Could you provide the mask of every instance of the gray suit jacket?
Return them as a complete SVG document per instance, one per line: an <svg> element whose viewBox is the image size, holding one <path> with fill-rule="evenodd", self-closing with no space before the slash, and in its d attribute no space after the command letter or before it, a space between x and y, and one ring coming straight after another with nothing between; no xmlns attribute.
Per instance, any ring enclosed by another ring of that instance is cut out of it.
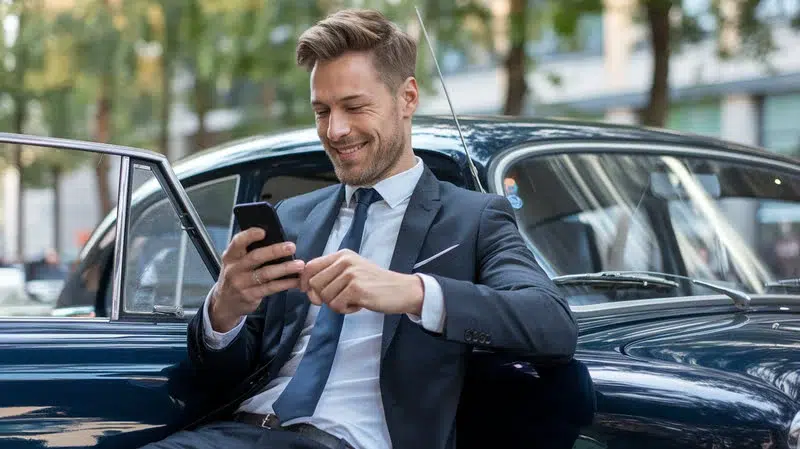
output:
<svg viewBox="0 0 800 449"><path fill-rule="evenodd" d="M387 422L394 448L451 449L455 447L455 418L468 357L474 347L546 359L571 359L576 347L577 326L565 300L537 263L518 232L510 205L505 198L466 190L436 179L427 167L412 195L402 223L390 270L412 274L414 265L458 243L457 247L419 268L439 281L443 291L446 320L442 335L429 332L402 314L385 316L382 340L380 384ZM242 400L261 390L287 360L300 332L310 303L302 292L291 290L265 299L259 309L248 318L245 328L227 348L218 351L207 349L202 340L202 314L197 314L189 324L189 351L194 367L211 385L225 392L230 410ZM289 238L297 243L297 258L308 260L321 255L344 197L344 186L336 185L287 200L278 205L278 213Z"/></svg>

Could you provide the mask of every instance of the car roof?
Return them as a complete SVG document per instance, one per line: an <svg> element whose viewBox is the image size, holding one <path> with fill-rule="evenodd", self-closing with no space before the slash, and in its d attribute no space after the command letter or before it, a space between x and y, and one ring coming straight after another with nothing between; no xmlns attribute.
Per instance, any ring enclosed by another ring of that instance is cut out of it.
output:
<svg viewBox="0 0 800 449"><path fill-rule="evenodd" d="M797 162L758 148L746 146L713 138L668 130L629 125L610 124L602 122L578 121L570 119L497 116L459 116L458 120L471 155L479 171L484 171L495 155L509 148L525 144L565 141L606 141L636 143L658 143L742 153L777 158L793 164ZM268 154L283 154L313 151L322 151L316 131L312 126L269 134L256 135L215 146L175 162L173 166L179 178L190 177L212 169L221 169L251 162L262 158ZM452 116L423 115L414 117L412 129L412 143L416 149L423 149L441 153L459 160L465 158L465 152Z"/></svg>

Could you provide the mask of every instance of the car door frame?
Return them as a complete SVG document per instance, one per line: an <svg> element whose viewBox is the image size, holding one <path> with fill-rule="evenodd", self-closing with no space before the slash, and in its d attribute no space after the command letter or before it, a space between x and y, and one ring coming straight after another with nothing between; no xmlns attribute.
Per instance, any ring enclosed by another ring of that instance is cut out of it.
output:
<svg viewBox="0 0 800 449"><path fill-rule="evenodd" d="M127 251L127 234L130 224L129 210L131 203L131 189L134 164L141 163L154 169L153 174L165 192L177 214L182 226L194 244L214 280L219 276L221 261L213 247L212 240L202 223L185 190L172 169L169 160L162 154L143 149L112 144L51 137L9 133L0 133L0 144L23 145L65 150L81 151L120 157L120 172L116 211L116 239L114 255L113 290L114 300L119 302L124 280L124 264ZM119 308L112 307L112 321L119 318Z"/></svg>
<svg viewBox="0 0 800 449"><path fill-rule="evenodd" d="M15 412L0 421L0 444L16 447L43 438L49 447L72 447L68 434L72 431L91 432L99 445L110 444L136 447L165 435L180 426L187 409L183 396L181 381L187 375L185 347L186 321L158 325L119 319L119 307L124 290L131 199L132 175L135 164L144 164L150 167L180 221L181 233L185 232L201 257L203 264L214 279L218 277L220 262L209 235L192 203L165 156L151 151L117 145L11 133L0 133L0 143L98 154L119 157L120 165L117 204L107 220L116 213L115 233L111 272L113 306L109 317L78 318L50 316L0 318L0 342L4 347L5 362L0 365L0 390L5 391L0 410ZM96 395L98 400L86 401L86 393ZM92 238L102 238L105 233L101 232ZM81 366L79 371L74 371L73 365Z"/></svg>

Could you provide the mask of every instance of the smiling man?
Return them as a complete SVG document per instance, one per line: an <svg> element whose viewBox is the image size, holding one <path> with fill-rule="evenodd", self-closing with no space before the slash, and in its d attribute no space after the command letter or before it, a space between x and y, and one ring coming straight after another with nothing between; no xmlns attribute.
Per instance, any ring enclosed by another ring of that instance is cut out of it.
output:
<svg viewBox="0 0 800 449"><path fill-rule="evenodd" d="M247 245L264 237L260 230L237 233L224 253L221 275L204 306L189 325L189 349L194 366L209 388L227 397L229 406L195 430L179 432L149 448L200 448L223 447L266 448L451 449L455 447L455 417L468 357L474 347L569 360L576 346L577 328L568 306L525 245L517 229L510 206L504 197L468 191L438 180L411 149L411 124L420 96L414 74L417 46L406 34L376 11L348 10L335 13L303 33L297 47L297 63L310 69L311 97L318 133L341 184L287 200L276 207L291 242L246 252ZM293 253L297 260L258 268L263 264Z"/></svg>

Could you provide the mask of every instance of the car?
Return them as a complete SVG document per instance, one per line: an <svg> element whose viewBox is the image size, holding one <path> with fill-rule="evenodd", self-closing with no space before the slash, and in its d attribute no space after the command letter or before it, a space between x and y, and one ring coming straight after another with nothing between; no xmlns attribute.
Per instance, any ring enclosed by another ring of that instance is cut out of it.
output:
<svg viewBox="0 0 800 449"><path fill-rule="evenodd" d="M642 127L554 119L464 116L458 128L450 116L415 117L412 142L416 153L438 178L465 188L498 194L507 198L529 249L568 300L580 326L577 352L571 361L554 361L493 352L476 344L469 363L459 408L456 437L458 449L495 448L798 448L800 433L800 280L800 162L764 150L704 137ZM81 251L78 267L67 279L50 318L3 318L0 322L0 441L4 447L138 447L214 416L228 404L217 392L198 389L187 361L186 323L202 304L219 273L221 253L238 227L231 212L235 204L264 200L274 202L338 182L314 129L301 129L233 141L171 164L161 155L134 148L0 133L0 141L99 152L121 157L118 208L103 219Z"/></svg>

